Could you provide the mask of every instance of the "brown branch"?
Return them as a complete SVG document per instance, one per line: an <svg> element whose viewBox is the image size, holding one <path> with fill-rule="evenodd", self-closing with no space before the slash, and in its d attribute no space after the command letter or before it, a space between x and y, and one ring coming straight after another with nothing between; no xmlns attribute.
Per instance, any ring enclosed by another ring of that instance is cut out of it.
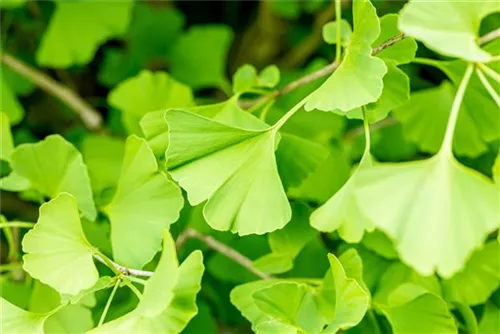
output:
<svg viewBox="0 0 500 334"><path fill-rule="evenodd" d="M217 240L210 236L202 234L195 230L190 228L188 228L177 238L176 245L178 249L189 239L196 239L201 241L206 244L206 246L216 251L239 264L244 267L257 276L263 279L269 279L274 278L268 274L263 272L255 267L250 259L245 256L234 249L229 247Z"/></svg>
<svg viewBox="0 0 500 334"><path fill-rule="evenodd" d="M326 76L334 72L338 68L339 64L333 62L321 69L296 80L288 84L282 88L274 91L267 96L263 96L254 100L246 101L241 101L240 104L241 107L246 109L255 105L261 103L265 100L275 98L288 93L294 90L318 79ZM372 55L376 55L385 49L397 43L407 37L403 34L399 34L385 41L376 47L372 51Z"/></svg>
<svg viewBox="0 0 500 334"><path fill-rule="evenodd" d="M482 45L486 44L498 38L500 38L500 28L497 28L497 29L490 32L483 36L479 39L479 44Z"/></svg>
<svg viewBox="0 0 500 334"><path fill-rule="evenodd" d="M131 275L138 276L149 277L153 276L154 273L150 271L139 270L125 267L125 266L120 265L113 261L109 260L113 265L115 269L125 275ZM94 258L101 263L105 265L108 265L104 259L100 256L96 254L94 254Z"/></svg>
<svg viewBox="0 0 500 334"><path fill-rule="evenodd" d="M75 111L82 120L85 126L92 131L97 131L102 129L103 123L102 117L100 113L73 91L67 87L56 81L44 73L36 69L31 67L20 60L5 52L1 57L1 62L16 72L27 78L43 90L57 98Z"/></svg>

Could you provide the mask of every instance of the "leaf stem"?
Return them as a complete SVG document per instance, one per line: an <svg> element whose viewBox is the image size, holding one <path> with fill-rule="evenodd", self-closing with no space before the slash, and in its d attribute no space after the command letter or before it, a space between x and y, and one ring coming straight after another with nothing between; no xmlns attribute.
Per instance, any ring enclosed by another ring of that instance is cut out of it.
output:
<svg viewBox="0 0 500 334"><path fill-rule="evenodd" d="M484 75L482 71L478 68L476 68L476 73L483 85L489 93L498 106L500 107L500 97L493 87Z"/></svg>
<svg viewBox="0 0 500 334"><path fill-rule="evenodd" d="M104 309L102 313L99 321L97 327L101 326L103 324L109 309L115 294L120 284L121 279L118 279L115 284L108 299Z"/></svg>
<svg viewBox="0 0 500 334"><path fill-rule="evenodd" d="M138 283L139 284L144 285L148 282L146 280L133 276L124 276L124 279L127 279L131 281L132 282Z"/></svg>
<svg viewBox="0 0 500 334"><path fill-rule="evenodd" d="M3 228L9 228L14 227L25 228L30 229L34 227L35 223L18 221L10 221L12 222L0 223L0 229Z"/></svg>
<svg viewBox="0 0 500 334"><path fill-rule="evenodd" d="M454 303L454 304L461 315L464 321L467 332L473 334L473 333L477 333L478 329L478 326L476 318L474 314L474 313L469 306L462 303Z"/></svg>
<svg viewBox="0 0 500 334"><path fill-rule="evenodd" d="M460 109L464 96L467 87L473 72L474 66L473 64L469 64L467 68L459 86L454 100L451 109L450 113L443 142L439 152L449 153L452 156L452 145L454 133Z"/></svg>
<svg viewBox="0 0 500 334"><path fill-rule="evenodd" d="M364 155L369 154L371 146L370 128L368 120L367 120L365 107L363 105L362 109L363 119L363 126L365 137L365 144Z"/></svg>
<svg viewBox="0 0 500 334"><path fill-rule="evenodd" d="M142 293L134 286L132 282L126 279L123 279L124 284L126 285L132 290L139 300L141 300L142 296Z"/></svg>
<svg viewBox="0 0 500 334"><path fill-rule="evenodd" d="M290 118L298 111L299 111L302 106L306 103L309 97L309 95L308 95L299 102L284 115L272 126L273 131L278 131L286 122Z"/></svg>
<svg viewBox="0 0 500 334"><path fill-rule="evenodd" d="M334 0L335 2L335 11L336 31L337 34L336 39L336 48L335 61L336 63L340 63L341 59L341 49L342 51L341 44L341 1L339 0Z"/></svg>
<svg viewBox="0 0 500 334"><path fill-rule="evenodd" d="M97 250L96 249L97 253L93 255L95 259L109 267L113 270L113 268L117 270L119 273L127 276L131 275L138 276L149 277L153 276L153 272L149 271L134 269L123 266L113 261L108 258L103 254ZM118 272L113 271L116 273Z"/></svg>
<svg viewBox="0 0 500 334"><path fill-rule="evenodd" d="M0 272L9 271L13 270L14 269L22 267L22 264L17 262L13 263L9 263L0 265Z"/></svg>
<svg viewBox="0 0 500 334"><path fill-rule="evenodd" d="M378 334L382 334L382 332L379 323L373 310L374 309L369 309L367 312L369 318L373 324L375 328L375 333Z"/></svg>
<svg viewBox="0 0 500 334"><path fill-rule="evenodd" d="M481 63L477 63L477 65L483 72L483 73L487 75L498 83L500 84L500 74L499 74L489 67L488 66Z"/></svg>

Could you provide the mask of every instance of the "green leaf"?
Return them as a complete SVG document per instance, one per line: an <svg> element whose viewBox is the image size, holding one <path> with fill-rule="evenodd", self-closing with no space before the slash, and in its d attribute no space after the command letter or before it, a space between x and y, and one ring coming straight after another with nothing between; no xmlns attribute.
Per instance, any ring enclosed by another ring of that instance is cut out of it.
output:
<svg viewBox="0 0 500 334"><path fill-rule="evenodd" d="M56 9L42 38L36 57L39 65L60 68L64 68L74 65L84 65L91 61L99 46L109 39L122 35L126 32L130 19L131 10L134 3L130 1L112 2L91 2L79 1L75 2L55 1ZM82 26L88 27L84 30L80 30Z"/></svg>
<svg viewBox="0 0 500 334"><path fill-rule="evenodd" d="M196 295L201 287L201 280L204 268L202 254L199 250L191 253L185 261L179 266L177 261L174 242L170 234L165 229L163 235L164 245L162 255L154 274L146 283L143 296L135 309L123 316L94 329L88 333L138 332L152 333L156 332L169 333L180 333L197 312Z"/></svg>
<svg viewBox="0 0 500 334"><path fill-rule="evenodd" d="M169 129L170 140L166 155L168 168L172 176L187 193L190 205L196 205L208 200L204 208L204 215L208 225L217 230L230 230L241 235L267 233L284 227L291 217L291 210L278 174L274 153L276 145L276 132L272 128L261 130L246 130L226 125L192 113L176 110L170 110L165 113Z"/></svg>
<svg viewBox="0 0 500 334"><path fill-rule="evenodd" d="M225 68L227 55L233 38L231 30L227 27L223 25L198 25L192 27L182 36L178 40L170 54L172 76L195 89L210 87L218 87L226 90L229 85L225 75L226 70Z"/></svg>
<svg viewBox="0 0 500 334"><path fill-rule="evenodd" d="M320 231L325 232L329 232L338 231L340 236L345 240L352 243L359 242L362 238L365 230L370 231L374 229L373 225L362 212L361 204L356 201L355 195L359 178L359 173L363 170L372 168L372 157L368 154L366 154L353 174L340 190L333 195L330 199L311 214L310 220L311 226Z"/></svg>
<svg viewBox="0 0 500 334"><path fill-rule="evenodd" d="M376 230L371 233L365 233L362 242L365 247L378 254L386 258L391 259L397 259L398 255L395 249L392 241L382 232L378 230Z"/></svg>
<svg viewBox="0 0 500 334"><path fill-rule="evenodd" d="M493 178L496 184L500 184L500 148L499 150L499 154L498 152L497 157L495 160L492 171Z"/></svg>
<svg viewBox="0 0 500 334"><path fill-rule="evenodd" d="M454 319L445 302L440 297L412 284L403 284L394 291L389 298L389 305L381 307L383 312L389 321L395 334L412 333L419 333L454 334L458 332Z"/></svg>
<svg viewBox="0 0 500 334"><path fill-rule="evenodd" d="M75 294L94 285L98 278L98 273L93 261L93 255L95 251L85 238L81 225L76 201L71 195L63 193L40 207L40 216L35 227L26 234L22 242L24 254L23 259L23 267L31 276L52 287L61 293Z"/></svg>
<svg viewBox="0 0 500 334"><path fill-rule="evenodd" d="M233 76L233 91L235 94L242 93L251 89L251 88L256 86L257 82L257 71L254 66L249 64L244 65L239 67Z"/></svg>
<svg viewBox="0 0 500 334"><path fill-rule="evenodd" d="M344 58L335 72L315 91L311 94L305 106L306 111L317 109L325 111L339 110L344 113L358 107L377 100L382 93L383 83L383 77L388 70L381 59L371 56L371 45L377 38L380 32L380 25L374 6L367 0L361 0L353 2L354 30Z"/></svg>
<svg viewBox="0 0 500 334"><path fill-rule="evenodd" d="M3 9L13 9L21 7L28 1L26 0L2 0L0 3L0 7Z"/></svg>
<svg viewBox="0 0 500 334"><path fill-rule="evenodd" d="M322 29L322 36L326 43L331 44L337 44L337 22L333 21L325 24ZM349 44L352 33L352 29L350 23L345 20L341 18L340 25L340 39L342 46L350 45Z"/></svg>
<svg viewBox="0 0 500 334"><path fill-rule="evenodd" d="M11 155L12 165L14 172L29 181L34 189L46 196L53 198L62 192L66 192L74 196L78 203L78 207L82 212L84 216L93 221L96 216L96 211L92 195L89 176L81 155L72 145L59 135L50 135L40 142L32 144L23 144L18 146Z"/></svg>
<svg viewBox="0 0 500 334"><path fill-rule="evenodd" d="M161 246L161 231L179 219L179 213L183 205L183 199L180 189L163 173L158 171L158 166L154 155L144 139L132 135L127 139L121 173L118 181L117 190L112 201L104 210L108 215L111 223L111 237L114 259L121 264L134 268L141 268L152 259ZM141 233L136 233L139 227Z"/></svg>
<svg viewBox="0 0 500 334"><path fill-rule="evenodd" d="M357 197L363 211L376 227L384 232L395 241L396 248L403 262L408 264L421 274L429 275L436 271L445 278L449 278L462 269L468 256L477 248L481 246L485 237L498 227L500 219L497 204L500 200L498 191L491 181L475 171L461 165L451 156L446 153L441 153L429 159L407 163L378 165L361 172Z"/></svg>
<svg viewBox="0 0 500 334"><path fill-rule="evenodd" d="M10 303L4 299L0 298L1 303L2 317L0 321L0 328L3 333L24 333L43 334L44 332L43 328L46 320L51 314L37 314L26 311Z"/></svg>
<svg viewBox="0 0 500 334"><path fill-rule="evenodd" d="M479 323L478 334L489 334L498 332L500 328L500 307L491 302L487 302L485 306L483 314L481 319Z"/></svg>
<svg viewBox="0 0 500 334"><path fill-rule="evenodd" d="M500 285L500 264L498 260L500 257L500 246L496 240L488 243L481 249L473 253L462 271L456 274L450 279L442 281L444 298L448 301L463 303L467 305L475 305L484 303L490 296Z"/></svg>
<svg viewBox="0 0 500 334"><path fill-rule="evenodd" d="M414 59L418 46L414 39L407 36L402 40L378 53L377 57L382 59L387 63L392 63L397 65L409 63ZM398 27L399 16L396 14L388 14L380 18L380 27L381 29L380 34L377 39L371 46L377 46L393 37L398 35L400 31Z"/></svg>
<svg viewBox="0 0 500 334"><path fill-rule="evenodd" d="M498 5L494 2L459 2L450 0L437 2L430 7L428 3L421 1L411 0L403 9L401 13L400 27L403 32L408 35L422 41L427 47L444 55L463 59L467 61L476 62L486 62L492 57L489 53L481 49L478 43L478 35L480 24L482 19L491 13L499 11Z"/></svg>
<svg viewBox="0 0 500 334"><path fill-rule="evenodd" d="M31 184L30 181L13 171L8 176L1 178L0 179L0 189L8 191L17 192L26 191L31 188Z"/></svg>
<svg viewBox="0 0 500 334"><path fill-rule="evenodd" d="M140 134L139 122L146 112L178 107L189 107L194 105L193 95L190 88L177 81L164 72L152 72L145 70L136 76L128 79L120 84L109 93L108 98L108 103L112 106L122 111L124 123L130 133Z"/></svg>
<svg viewBox="0 0 500 334"><path fill-rule="evenodd" d="M13 91L11 89L4 76L5 75L0 75L0 93L2 97L0 105L0 112L4 113L6 114L11 125L15 125L19 123L23 118L25 112L23 106L19 102Z"/></svg>
<svg viewBox="0 0 500 334"><path fill-rule="evenodd" d="M10 161L10 157L14 149L14 145L12 136L8 117L6 113L0 111L0 127L1 131L0 136L0 160Z"/></svg>
<svg viewBox="0 0 500 334"><path fill-rule="evenodd" d="M257 86L262 87L268 88L272 88L276 86L280 81L280 72L279 68L275 65L270 65L266 67L259 73L257 80Z"/></svg>

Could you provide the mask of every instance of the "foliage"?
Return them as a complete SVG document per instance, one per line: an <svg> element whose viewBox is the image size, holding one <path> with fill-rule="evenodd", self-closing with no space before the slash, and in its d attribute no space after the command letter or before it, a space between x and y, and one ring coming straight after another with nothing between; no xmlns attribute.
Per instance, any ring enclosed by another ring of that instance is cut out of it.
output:
<svg viewBox="0 0 500 334"><path fill-rule="evenodd" d="M5 333L248 333L275 334L392 333L500 333L500 140L500 7L492 1L328 1L195 2L73 1L41 1L1 0L2 55L0 127L2 211L0 218L0 332Z"/></svg>

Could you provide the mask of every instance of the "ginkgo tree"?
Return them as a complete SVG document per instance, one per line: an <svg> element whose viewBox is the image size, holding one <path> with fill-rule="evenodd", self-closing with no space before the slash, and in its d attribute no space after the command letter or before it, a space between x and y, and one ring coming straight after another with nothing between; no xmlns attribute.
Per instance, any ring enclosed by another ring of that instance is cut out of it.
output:
<svg viewBox="0 0 500 334"><path fill-rule="evenodd" d="M1 1L2 14L15 22L29 13L47 16L43 34L37 37L35 54L26 57L8 37L2 59L0 190L36 214L9 210L1 215L0 329L2 333L196 333L239 332L315 334L352 333L500 333L500 113L500 5L490 1L411 1L388 14L369 0L272 4L262 1L258 12L283 31L283 20L316 12L315 34L322 35L328 61L319 59L295 71L287 70L290 58L271 64L238 64L230 81L225 74L232 56L245 59L232 42L240 36L221 24L193 24L173 5L157 7L131 1L53 2L50 8L37 2ZM75 126L61 136L56 129L37 141L28 116L35 85L56 98L80 117L87 129ZM71 78L87 71L96 71L96 86L110 88L98 102L84 101ZM241 37L243 47L261 34L263 18ZM280 37L269 37L259 54L262 58ZM105 117L95 108L99 102L109 107ZM312 46L307 38L294 57ZM166 68L155 68L156 56ZM328 13L335 19L325 22Z"/></svg>

